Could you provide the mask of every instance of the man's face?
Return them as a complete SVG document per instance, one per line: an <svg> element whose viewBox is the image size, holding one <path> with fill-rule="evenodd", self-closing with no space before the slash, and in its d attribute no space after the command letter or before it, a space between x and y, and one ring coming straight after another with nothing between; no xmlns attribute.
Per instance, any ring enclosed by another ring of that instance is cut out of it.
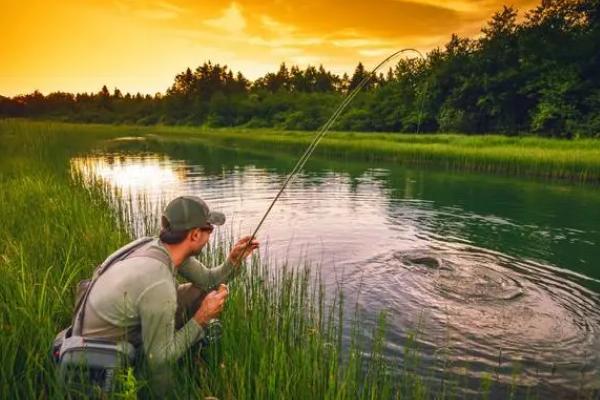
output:
<svg viewBox="0 0 600 400"><path fill-rule="evenodd" d="M209 229L194 228L190 233L188 237L190 252L194 255L198 255L209 240L213 228Z"/></svg>

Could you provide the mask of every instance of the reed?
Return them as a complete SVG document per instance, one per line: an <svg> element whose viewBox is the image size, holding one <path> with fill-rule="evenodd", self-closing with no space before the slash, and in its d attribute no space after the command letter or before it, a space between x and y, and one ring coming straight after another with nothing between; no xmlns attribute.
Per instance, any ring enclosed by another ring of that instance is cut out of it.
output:
<svg viewBox="0 0 600 400"><path fill-rule="evenodd" d="M511 136L489 135L373 133L342 132L329 132L320 143L314 156L369 161L386 161L400 164L459 171L469 171L523 177L530 177L588 183L600 184L600 141L596 139L576 139L572 140L544 138L536 136ZM38 132L34 141L29 140L28 145L44 151L47 136L57 129L69 135L77 144L98 136L104 137L143 136L148 140L190 143L198 141L215 146L234 148L284 151L297 155L304 151L313 138L315 133L260 129L187 127L83 124L10 120L2 120L0 124L3 128L24 131L31 129Z"/></svg>
<svg viewBox="0 0 600 400"><path fill-rule="evenodd" d="M480 172L513 176L564 180L591 183L600 183L600 141L592 139L562 140L523 136L514 137L494 135L471 136L456 134L391 134L331 132L321 142L315 152L316 156L343 159L374 161L390 161L398 164L431 167L449 170ZM160 128L154 129L153 139L159 141L171 140L188 141L198 140L228 147L253 147L298 153L304 150L313 136L307 133L258 130L201 130L189 128Z"/></svg>

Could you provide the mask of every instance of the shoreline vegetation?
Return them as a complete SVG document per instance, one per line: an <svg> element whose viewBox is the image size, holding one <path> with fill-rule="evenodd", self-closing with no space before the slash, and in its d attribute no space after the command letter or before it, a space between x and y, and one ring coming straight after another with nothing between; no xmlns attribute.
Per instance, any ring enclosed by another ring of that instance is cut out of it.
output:
<svg viewBox="0 0 600 400"><path fill-rule="evenodd" d="M69 172L69 160L73 155L90 150L103 141L143 132L135 128L0 121L0 141L4 155L0 160L0 180L3 189L0 193L0 268L3 278L0 284L0 346L0 398L64 398L65 394L57 382L54 367L49 357L49 346L55 334L69 323L73 305L73 289L77 281L88 277L92 270L109 253L132 238L125 210L110 203L102 185L85 186ZM326 304L324 288L306 267L270 268L268 264L255 258L250 273L234 280L231 297L223 317L225 334L219 346L211 348L202 356L188 357L177 365L178 389L173 395L180 398L215 396L221 399L250 398L272 399L281 398L367 399L374 398L453 398L468 387L484 399L497 384L507 388L507 395L525 390L527 398L535 397L535 389L520 387L518 373L512 382L495 382L494 371L484 371L474 384L460 374L454 375L451 368L423 373L419 361L416 337L406 345L405 358L402 366L391 365L382 354L385 343L385 314L381 317L369 342L360 336L358 324L344 325L344 297L339 295ZM145 394L145 381L129 372L121 377L120 389L113 397L131 399ZM209 263L222 257L228 240L215 242L203 255ZM343 347L344 329L350 329L349 346Z"/></svg>
<svg viewBox="0 0 600 400"><path fill-rule="evenodd" d="M473 135L453 134L411 134L331 131L325 136L314 153L315 157L347 161L387 162L400 165L430 168L451 171L473 172L514 177L532 178L598 185L600 181L600 139L562 139L531 136ZM0 129L14 125L15 129L54 130L73 130L83 136L97 134L118 137L140 137L152 144L158 145L165 143L184 146L195 142L248 152L281 151L295 158L304 151L315 134L301 131L280 131L272 129L257 129L192 127L87 124L12 119L0 120Z"/></svg>
<svg viewBox="0 0 600 400"><path fill-rule="evenodd" d="M329 132L319 144L315 152L315 156L346 160L383 161L409 166L430 167L453 171L478 172L520 177L530 177L592 183L600 183L600 139L582 139L572 140L543 138L532 136L509 137L498 135L426 134L377 133L361 132ZM185 144L197 140L216 145L243 150L255 148L285 151L295 154L301 154L316 134L296 131L283 131L259 129L239 129L235 128L207 129L158 126L151 128L152 134L146 138L156 141L180 141Z"/></svg>

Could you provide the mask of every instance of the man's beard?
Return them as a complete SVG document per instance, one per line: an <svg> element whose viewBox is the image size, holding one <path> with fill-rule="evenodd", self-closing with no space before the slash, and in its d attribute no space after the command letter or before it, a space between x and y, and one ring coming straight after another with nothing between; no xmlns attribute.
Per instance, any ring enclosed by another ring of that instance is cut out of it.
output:
<svg viewBox="0 0 600 400"><path fill-rule="evenodd" d="M204 249L204 244L203 246L201 246L198 250L194 251L191 252L189 256L197 257L201 254L203 247Z"/></svg>

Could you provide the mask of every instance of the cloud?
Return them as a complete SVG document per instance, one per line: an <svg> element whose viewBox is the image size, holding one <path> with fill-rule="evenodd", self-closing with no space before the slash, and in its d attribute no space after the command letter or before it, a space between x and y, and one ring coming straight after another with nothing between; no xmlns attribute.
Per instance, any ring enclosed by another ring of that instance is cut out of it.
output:
<svg viewBox="0 0 600 400"><path fill-rule="evenodd" d="M223 13L220 17L203 21L203 25L236 34L243 33L247 25L246 19L245 19L240 7L237 3L232 3Z"/></svg>
<svg viewBox="0 0 600 400"><path fill-rule="evenodd" d="M385 42L379 39L355 38L349 39L342 39L332 40L331 43L337 47L348 48L353 48L368 47L380 45L387 42Z"/></svg>
<svg viewBox="0 0 600 400"><path fill-rule="evenodd" d="M392 48L373 48L369 49L362 49L358 51L358 55L359 54L366 57L382 57L390 55L395 52L399 50L398 49Z"/></svg>
<svg viewBox="0 0 600 400"><path fill-rule="evenodd" d="M137 15L143 18L154 20L167 20L176 18L178 15L177 13L169 10L161 9L146 9L144 10L140 10L136 11L136 15Z"/></svg>
<svg viewBox="0 0 600 400"><path fill-rule="evenodd" d="M123 14L127 14L144 19L155 20L173 20L178 18L185 10L184 8L166 1L158 0L114 0L114 6Z"/></svg>
<svg viewBox="0 0 600 400"><path fill-rule="evenodd" d="M273 33L280 34L292 34L297 31L296 27L292 25L282 24L284 23L279 22L273 18L266 15L261 15L260 18L261 23L264 28Z"/></svg>
<svg viewBox="0 0 600 400"><path fill-rule="evenodd" d="M481 9L481 3L489 3L489 1L467 1L453 0L441 2L436 0L407 0L404 2L409 2L422 5L428 5L438 7L442 7L451 10L470 13L475 12Z"/></svg>

